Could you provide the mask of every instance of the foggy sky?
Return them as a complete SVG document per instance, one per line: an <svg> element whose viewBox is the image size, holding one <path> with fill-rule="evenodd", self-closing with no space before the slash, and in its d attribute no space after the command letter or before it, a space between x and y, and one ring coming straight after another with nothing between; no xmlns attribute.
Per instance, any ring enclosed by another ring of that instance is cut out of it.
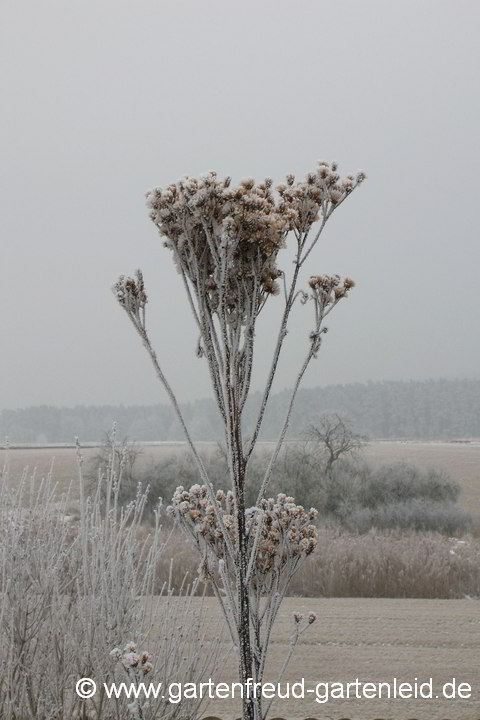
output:
<svg viewBox="0 0 480 720"><path fill-rule="evenodd" d="M288 171L303 177L321 159L339 161L341 175L363 168L369 177L332 217L304 275L333 272L353 277L358 285L329 317L329 335L305 379L305 386L372 380L479 376L480 343L478 182L479 164L479 3L474 1L308 0L245 1L193 0L3 0L0 10L2 124L1 159L0 408L45 404L161 403L167 401L132 327L109 289L118 276L142 267L149 295L148 322L162 365L182 401L211 394L205 364L195 357L196 335L173 262L146 213L144 192L183 176L215 169L222 175L283 178ZM295 316L275 388L289 387L307 349L311 313L301 306ZM278 319L281 298L273 298L260 328L254 389L260 388Z"/></svg>

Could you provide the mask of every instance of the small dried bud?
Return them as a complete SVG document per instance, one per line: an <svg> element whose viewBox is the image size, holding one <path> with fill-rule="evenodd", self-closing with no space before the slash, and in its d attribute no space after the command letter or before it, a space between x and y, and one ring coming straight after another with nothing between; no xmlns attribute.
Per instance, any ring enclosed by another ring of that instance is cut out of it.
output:
<svg viewBox="0 0 480 720"><path fill-rule="evenodd" d="M253 188L255 184L255 180L250 177L246 177L248 178L245 178L240 181L240 185L246 188L247 189L251 189Z"/></svg>
<svg viewBox="0 0 480 720"><path fill-rule="evenodd" d="M112 289L120 305L130 314L136 314L139 310L144 308L148 300L144 286L143 276L140 270L136 270L135 278L120 276L118 280L115 284Z"/></svg>
<svg viewBox="0 0 480 720"><path fill-rule="evenodd" d="M123 655L122 660L122 664L126 667L137 667L140 661L139 655L135 652L128 652Z"/></svg>
<svg viewBox="0 0 480 720"><path fill-rule="evenodd" d="M336 189L332 189L329 196L330 198L331 203L335 205L339 203L343 198L344 197L341 191L340 191Z"/></svg>

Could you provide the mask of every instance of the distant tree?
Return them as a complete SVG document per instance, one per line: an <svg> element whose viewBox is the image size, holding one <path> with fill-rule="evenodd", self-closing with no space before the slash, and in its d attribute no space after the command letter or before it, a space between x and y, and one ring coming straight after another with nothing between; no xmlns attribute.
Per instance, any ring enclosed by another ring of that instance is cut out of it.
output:
<svg viewBox="0 0 480 720"><path fill-rule="evenodd" d="M329 415L323 415L316 426L311 426L307 432L307 439L317 447L319 452L325 459L325 464L324 469L326 474L330 474L335 463L342 457L351 457L356 455L365 444L366 438L354 432L351 422L346 418L336 413Z"/></svg>

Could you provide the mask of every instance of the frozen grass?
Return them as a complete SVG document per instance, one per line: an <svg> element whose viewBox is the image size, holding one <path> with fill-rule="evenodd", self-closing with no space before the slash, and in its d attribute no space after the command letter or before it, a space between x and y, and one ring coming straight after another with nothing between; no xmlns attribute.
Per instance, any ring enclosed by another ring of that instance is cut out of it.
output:
<svg viewBox="0 0 480 720"><path fill-rule="evenodd" d="M308 561L298 572L290 585L289 594L310 597L433 598L449 599L480 596L480 542L468 536L461 539L449 538L433 533L414 533L372 532L365 534L350 533L332 528L320 528L318 535L318 546ZM180 533L175 533L167 547L160 563L164 572L170 554L174 556L176 583L188 572L191 578L195 577L198 561L190 546Z"/></svg>
<svg viewBox="0 0 480 720"><path fill-rule="evenodd" d="M69 517L70 495L59 496L51 477L39 480L25 473L21 479L9 484L6 470L0 485L0 717L4 720L115 720L129 717L124 701L107 700L100 684L112 681L119 669L109 655L112 650L132 642L152 655L153 667L147 678L152 681L199 681L211 674L219 648L215 642L206 641L204 615L201 602L192 607L193 590L180 580L173 590L169 563L161 564L166 535L158 523L145 529L143 519L146 496L139 492L131 504L121 507L118 501L120 479L113 471L100 479L92 498L81 495L78 518ZM172 706L160 698L143 711L142 718L186 716L196 719L200 712L200 703L194 700ZM99 689L93 700L81 701L74 692L75 682L82 677L94 678ZM159 594L165 600L158 605Z"/></svg>

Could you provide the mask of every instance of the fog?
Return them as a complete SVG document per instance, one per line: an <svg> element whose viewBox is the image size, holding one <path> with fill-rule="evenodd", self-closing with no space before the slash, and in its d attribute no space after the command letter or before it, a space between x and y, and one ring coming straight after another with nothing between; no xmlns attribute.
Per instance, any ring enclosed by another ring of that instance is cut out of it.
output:
<svg viewBox="0 0 480 720"><path fill-rule="evenodd" d="M161 403L166 399L141 345L109 289L118 276L142 267L149 295L148 322L163 367L181 401L211 394L205 363L194 356L197 339L178 274L146 211L144 193L186 174L195 175L213 168L221 175L282 178L289 171L303 177L320 159L337 160L342 174L362 168L369 177L332 217L305 273L334 272L353 277L358 285L329 318L329 331L319 357L306 374L305 386L373 380L479 376L480 312L477 277L480 266L478 200L480 102L478 92L480 6L477 2L349 0L337 4L321 0L241 2L140 0L50 1L2 0L0 28L2 116L1 156L2 278L0 285L1 315L0 408L45 404ZM275 387L289 387L306 350L311 322L306 306L297 309ZM254 390L262 386L282 300L272 298L258 335Z"/></svg>

